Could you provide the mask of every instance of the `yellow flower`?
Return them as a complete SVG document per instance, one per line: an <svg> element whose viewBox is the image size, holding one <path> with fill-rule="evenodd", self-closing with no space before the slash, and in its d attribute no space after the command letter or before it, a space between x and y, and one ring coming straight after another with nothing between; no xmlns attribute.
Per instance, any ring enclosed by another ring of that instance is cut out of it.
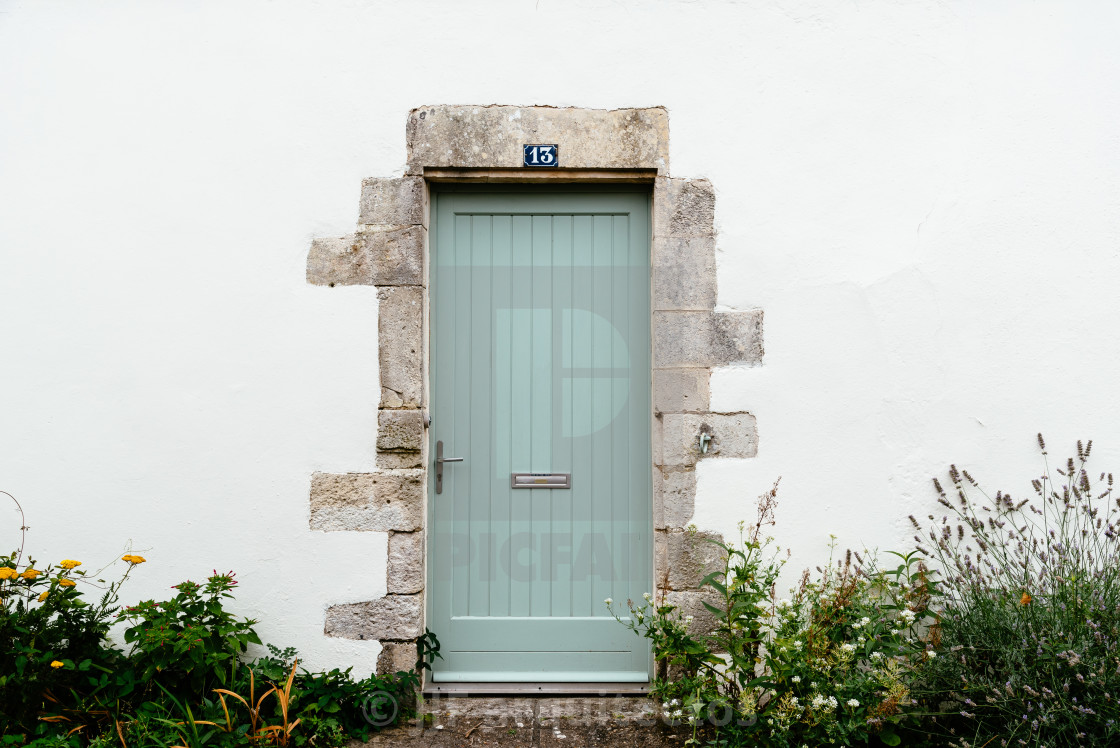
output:
<svg viewBox="0 0 1120 748"><path fill-rule="evenodd" d="M50 667L55 668L59 668L64 667L64 663L60 661L55 660L50 663Z"/></svg>
<svg viewBox="0 0 1120 748"><path fill-rule="evenodd" d="M59 579L59 586L64 587L72 587L76 586L76 582L70 579Z"/></svg>
<svg viewBox="0 0 1120 748"><path fill-rule="evenodd" d="M39 602L43 602L47 597L49 593L49 591L44 591L38 596L37 601Z"/></svg>
<svg viewBox="0 0 1120 748"><path fill-rule="evenodd" d="M69 570L81 565L81 561L71 560L67 559L60 562L60 567L64 569Z"/></svg>
<svg viewBox="0 0 1120 748"><path fill-rule="evenodd" d="M6 579L10 579L14 578L18 576L18 572L14 568L8 567L0 567L0 580Z"/></svg>
<svg viewBox="0 0 1120 748"><path fill-rule="evenodd" d="M146 562L146 560L143 556L129 554L122 556L122 560L126 561L131 565L135 565L140 564Z"/></svg>
<svg viewBox="0 0 1120 748"><path fill-rule="evenodd" d="M31 568L27 568L20 576L23 578L30 580L34 580L41 572L38 570Z"/></svg>
<svg viewBox="0 0 1120 748"><path fill-rule="evenodd" d="M1020 600L1020 604L1024 606L1030 604L1032 601L1032 597L1026 592L1024 592Z"/></svg>

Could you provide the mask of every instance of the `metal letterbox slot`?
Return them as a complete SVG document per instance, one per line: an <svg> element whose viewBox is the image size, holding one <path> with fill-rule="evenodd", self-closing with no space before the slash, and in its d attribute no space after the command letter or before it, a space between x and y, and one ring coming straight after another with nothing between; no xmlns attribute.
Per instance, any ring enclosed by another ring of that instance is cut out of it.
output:
<svg viewBox="0 0 1120 748"><path fill-rule="evenodd" d="M518 473L511 473L511 489L531 489L535 488L558 489L571 489L571 474Z"/></svg>

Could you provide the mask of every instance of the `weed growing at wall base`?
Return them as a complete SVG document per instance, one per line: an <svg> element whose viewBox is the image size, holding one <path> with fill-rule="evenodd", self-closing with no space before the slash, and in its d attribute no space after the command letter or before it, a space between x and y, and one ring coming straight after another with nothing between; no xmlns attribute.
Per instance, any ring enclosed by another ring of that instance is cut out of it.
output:
<svg viewBox="0 0 1120 748"><path fill-rule="evenodd" d="M777 484L759 500L756 524L743 530L738 546L717 543L725 554L724 567L708 575L701 585L712 593L704 606L715 621L711 632L695 632L692 620L671 605L657 604L649 594L644 604L629 602L630 616L623 623L651 641L659 668L653 691L661 701L667 718L690 728L689 744L782 746L867 744L900 745L897 727L911 717L910 678L914 666L929 656L920 634L930 598L930 585L926 571L912 556L901 556L895 569L880 569L873 558L847 553L812 574L807 570L788 598L777 599L774 588L784 562L763 531L774 523Z"/></svg>

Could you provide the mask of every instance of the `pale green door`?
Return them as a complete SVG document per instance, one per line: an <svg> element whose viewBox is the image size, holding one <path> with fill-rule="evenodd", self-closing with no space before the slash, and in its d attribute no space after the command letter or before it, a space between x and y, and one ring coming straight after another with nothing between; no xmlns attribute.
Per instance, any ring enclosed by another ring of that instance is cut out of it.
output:
<svg viewBox="0 0 1120 748"><path fill-rule="evenodd" d="M438 192L433 195L431 249L431 400L429 514L429 628L440 638L443 658L434 664L435 681L647 681L651 659L646 642L610 617L603 600L613 598L616 610L652 591L652 551L650 430L649 193L543 191ZM520 482L554 481L554 488L513 488L511 475L528 474ZM443 463L442 491L437 494L437 446L445 457L463 460Z"/></svg>

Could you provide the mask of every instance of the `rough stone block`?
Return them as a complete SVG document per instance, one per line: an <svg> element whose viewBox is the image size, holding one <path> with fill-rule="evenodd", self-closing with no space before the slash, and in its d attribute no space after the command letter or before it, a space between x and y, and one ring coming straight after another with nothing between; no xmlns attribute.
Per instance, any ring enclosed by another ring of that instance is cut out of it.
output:
<svg viewBox="0 0 1120 748"><path fill-rule="evenodd" d="M343 474L313 473L310 495L310 529L322 531L413 531L421 528L423 504L423 486L422 472L386 474L353 473Z"/></svg>
<svg viewBox="0 0 1120 748"><path fill-rule="evenodd" d="M307 262L307 282L316 285L420 285L424 284L423 261L423 228L416 226L366 231L345 237L313 240Z"/></svg>
<svg viewBox="0 0 1120 748"><path fill-rule="evenodd" d="M424 587L424 554L423 533L418 532L389 534L388 544L387 589L389 593L409 594L420 592Z"/></svg>
<svg viewBox="0 0 1120 748"><path fill-rule="evenodd" d="M363 231L357 234L369 263L371 280L372 285L385 286L407 285L418 286L425 284L424 263L424 253L425 229L418 226Z"/></svg>
<svg viewBox="0 0 1120 748"><path fill-rule="evenodd" d="M418 658L416 644L412 642L382 642L382 649L378 657L376 667L377 675L390 675L399 672L413 672Z"/></svg>
<svg viewBox="0 0 1120 748"><path fill-rule="evenodd" d="M359 224L410 225L420 225L424 223L424 204L425 196L423 179L416 176L408 176L401 178L371 178L363 181L360 203Z"/></svg>
<svg viewBox="0 0 1120 748"><path fill-rule="evenodd" d="M423 412L416 410L380 410L378 414L378 428L377 449L389 451L421 451L424 437Z"/></svg>
<svg viewBox="0 0 1120 748"><path fill-rule="evenodd" d="M655 529L664 529L677 530L686 527L691 520L694 513L696 486L696 478L694 469L690 468L679 469L655 467L653 473L653 500Z"/></svg>
<svg viewBox="0 0 1120 748"><path fill-rule="evenodd" d="M714 234L715 194L712 184L707 179L666 179L658 179L654 195L653 222L655 235L665 237L684 237L709 236Z"/></svg>
<svg viewBox="0 0 1120 748"><path fill-rule="evenodd" d="M696 532L669 532L666 537L667 569L667 587L672 590L686 590L697 589L705 576L712 572L724 569L725 552L710 540L722 541L722 536L716 533Z"/></svg>
<svg viewBox="0 0 1120 748"><path fill-rule="evenodd" d="M756 417L748 413L727 414L664 414L661 418L660 438L654 444L654 464L661 466L693 466L698 460L713 457L750 458L756 456L758 442ZM706 452L701 452L700 437L702 433L710 435Z"/></svg>
<svg viewBox="0 0 1120 748"><path fill-rule="evenodd" d="M710 407L710 371L706 368L691 368L689 369L655 369L652 373L653 406L656 413L690 412L707 412Z"/></svg>
<svg viewBox="0 0 1120 748"><path fill-rule="evenodd" d="M675 311L658 311L653 314L653 355L655 368L713 367L734 364L755 364L760 362L763 355L762 330L763 314L762 310L727 312Z"/></svg>
<svg viewBox="0 0 1120 748"><path fill-rule="evenodd" d="M664 531L655 530L654 535L654 553L655 585L659 591L668 589L668 533Z"/></svg>
<svg viewBox="0 0 1120 748"><path fill-rule="evenodd" d="M652 247L652 302L654 310L694 310L711 311L717 304L717 278L714 236L655 238Z"/></svg>
<svg viewBox="0 0 1120 748"><path fill-rule="evenodd" d="M415 287L381 288L378 292L378 331L379 361L383 408L420 408L422 403L423 290Z"/></svg>
<svg viewBox="0 0 1120 748"><path fill-rule="evenodd" d="M397 640L414 639L420 636L423 629L423 607L420 595L388 595L375 601L331 606L327 611L324 632L327 636L351 639L368 640L393 639Z"/></svg>
<svg viewBox="0 0 1120 748"><path fill-rule="evenodd" d="M376 454L376 464L378 469L383 470L406 470L424 468L424 462L423 454L420 452L397 452L383 451Z"/></svg>
<svg viewBox="0 0 1120 748"><path fill-rule="evenodd" d="M486 697L479 696L463 697L442 697L437 695L424 700L423 711L432 715L437 732L426 731L417 746L422 745L426 748L464 748L468 746L507 746L511 748L528 748L535 744L532 738L535 724L536 698ZM443 737L450 732L453 739L444 741Z"/></svg>
<svg viewBox="0 0 1120 748"><path fill-rule="evenodd" d="M569 108L500 106L429 106L412 110L406 128L409 174L421 174L424 167L517 168L523 165L523 143L557 143L561 168L653 169L667 174L669 162L668 115L664 108L604 110Z"/></svg>
<svg viewBox="0 0 1120 748"><path fill-rule="evenodd" d="M317 238L312 240L311 247L307 258L306 279L309 284L333 286L338 285L358 285L369 284L368 260L356 236L349 235L335 238Z"/></svg>
<svg viewBox="0 0 1120 748"><path fill-rule="evenodd" d="M688 632L694 636L702 636L710 633L717 627L718 622L713 613L702 604L706 602L720 608L726 603L715 590L706 587L699 590L669 591L665 596L665 604L675 605L682 620L686 620L688 616L692 616L692 621L687 624Z"/></svg>

